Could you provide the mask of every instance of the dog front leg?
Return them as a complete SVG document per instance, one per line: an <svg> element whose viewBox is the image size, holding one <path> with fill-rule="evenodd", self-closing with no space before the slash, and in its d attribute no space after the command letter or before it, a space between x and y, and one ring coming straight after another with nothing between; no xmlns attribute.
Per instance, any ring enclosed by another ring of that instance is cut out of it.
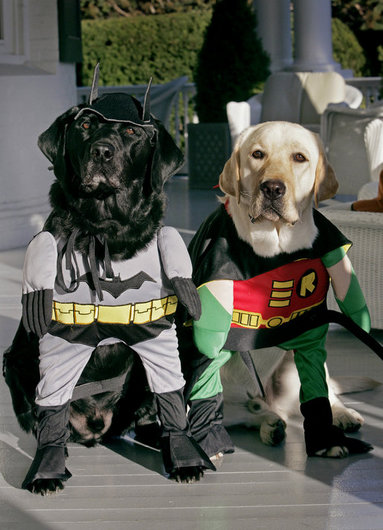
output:
<svg viewBox="0 0 383 530"><path fill-rule="evenodd" d="M44 495L53 493L64 488L62 482L70 478L72 474L65 468L66 448L66 443L69 436L68 422L69 420L69 401L63 405L55 406L37 406L37 411L38 423L36 435L37 439L37 449L35 457L23 483L22 488L38 494Z"/></svg>
<svg viewBox="0 0 383 530"><path fill-rule="evenodd" d="M185 408L183 393L183 389L155 394L158 408L158 412L162 428L161 442L161 446L164 464L166 472L174 479L178 482L194 482L199 480L203 475L203 471L206 467L215 471L215 467L211 462L209 458L191 435L188 425Z"/></svg>
<svg viewBox="0 0 383 530"><path fill-rule="evenodd" d="M301 411L304 418L304 429L307 455L312 456L318 456L339 458L352 454L365 453L373 449L370 444L358 439L350 438L345 436L341 429L333 425L333 420L331 408L329 400L324 397L320 397L301 404Z"/></svg>

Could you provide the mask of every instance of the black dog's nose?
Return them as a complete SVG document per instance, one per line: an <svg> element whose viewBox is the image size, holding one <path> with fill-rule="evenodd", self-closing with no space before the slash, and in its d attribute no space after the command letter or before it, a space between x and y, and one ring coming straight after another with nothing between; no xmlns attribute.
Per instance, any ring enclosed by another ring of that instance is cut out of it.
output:
<svg viewBox="0 0 383 530"><path fill-rule="evenodd" d="M286 186L282 181L278 180L270 180L263 182L260 186L260 188L265 197L270 200L275 200L281 197L285 194L286 190Z"/></svg>
<svg viewBox="0 0 383 530"><path fill-rule="evenodd" d="M94 144L91 148L91 155L94 160L103 162L103 161L107 162L111 160L113 158L114 154L114 149L112 145L105 143L101 143L99 142Z"/></svg>

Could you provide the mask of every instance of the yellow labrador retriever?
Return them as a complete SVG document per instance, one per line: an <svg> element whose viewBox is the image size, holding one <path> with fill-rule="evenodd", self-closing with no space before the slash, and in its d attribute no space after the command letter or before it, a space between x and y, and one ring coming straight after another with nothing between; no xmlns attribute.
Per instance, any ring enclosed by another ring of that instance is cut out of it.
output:
<svg viewBox="0 0 383 530"><path fill-rule="evenodd" d="M371 445L344 435L343 431L355 431L362 425L363 419L358 413L345 407L337 397L334 385L327 385L325 340L328 326L322 317L326 311L326 297L330 279L342 311L365 329L369 329L369 314L346 251L351 243L312 206L320 201L332 197L338 186L333 170L327 161L319 137L299 125L286 122L267 122L249 128L240 135L220 177L219 185L224 194L221 206L203 223L189 247L194 269L193 279L198 286L203 308L201 319L193 324L193 339L202 357L192 365L199 367L199 376L189 394L192 432L211 456L232 450L222 429L222 395L219 378L221 372L225 405L225 423L259 427L263 443L278 444L285 436L286 419L298 408L298 393L304 422L307 455L339 457L371 450ZM267 391L264 399L256 396L259 389L236 351L249 352ZM275 349L263 350L267 346L278 346L287 353L275 353ZM362 381L362 388L369 384Z"/></svg>

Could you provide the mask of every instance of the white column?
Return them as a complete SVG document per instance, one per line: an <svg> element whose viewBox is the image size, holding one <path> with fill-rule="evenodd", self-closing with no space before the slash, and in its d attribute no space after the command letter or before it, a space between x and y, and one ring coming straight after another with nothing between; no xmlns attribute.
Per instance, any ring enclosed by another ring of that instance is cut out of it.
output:
<svg viewBox="0 0 383 530"><path fill-rule="evenodd" d="M295 43L294 41L295 54L294 63L291 69L295 71L338 71L341 69L339 64L334 61L332 54L331 2L331 0L293 0L294 12L294 29Z"/></svg>
<svg viewBox="0 0 383 530"><path fill-rule="evenodd" d="M270 68L271 72L282 70L292 65L292 53L291 28L290 19L290 0L252 0L257 18L257 35L262 41L264 50L269 54L271 61Z"/></svg>

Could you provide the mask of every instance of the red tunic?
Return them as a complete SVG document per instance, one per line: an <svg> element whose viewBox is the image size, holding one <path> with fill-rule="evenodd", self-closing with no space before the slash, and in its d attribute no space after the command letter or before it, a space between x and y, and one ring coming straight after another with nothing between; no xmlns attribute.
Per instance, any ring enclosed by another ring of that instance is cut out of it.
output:
<svg viewBox="0 0 383 530"><path fill-rule="evenodd" d="M234 281L234 306L232 328L246 328L250 329L275 328L292 320L324 302L329 288L329 279L327 271L320 258L304 258L281 266L273 270L265 272L250 279Z"/></svg>

